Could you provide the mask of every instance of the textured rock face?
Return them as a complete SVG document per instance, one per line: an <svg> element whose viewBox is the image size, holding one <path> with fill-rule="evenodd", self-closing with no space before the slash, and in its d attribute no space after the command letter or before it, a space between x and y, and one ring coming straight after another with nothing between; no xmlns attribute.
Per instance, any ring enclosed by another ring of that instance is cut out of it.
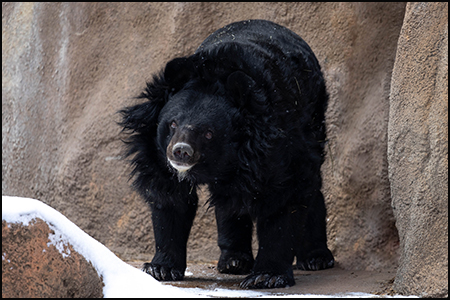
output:
<svg viewBox="0 0 450 300"><path fill-rule="evenodd" d="M396 291L407 294L415 294L428 297L448 297L448 3L414 3L408 4L400 37L392 79L390 104L388 155L393 207L401 245L400 263L394 285Z"/></svg>
<svg viewBox="0 0 450 300"><path fill-rule="evenodd" d="M54 298L77 297L85 298L98 297L103 297L103 284L93 266L89 263L69 245L58 245L65 248L62 253L49 241L49 234L55 234L42 219L34 219L27 227L22 224L2 222L2 298L14 298L18 297L27 298Z"/></svg>
<svg viewBox="0 0 450 300"><path fill-rule="evenodd" d="M403 18L404 5L397 3L390 5L367 3L339 5L341 16L330 15L331 22L327 30L333 32L337 40L334 45L319 45L318 51L325 51L324 67L330 96L330 101L327 113L327 123L328 135L327 158L323 167L324 193L329 214L328 230L331 249L337 258L338 265L347 269L374 270L396 266L398 255L398 238L391 207L387 166L387 126L389 107L388 99L389 95L391 71L394 63L396 44ZM334 55L330 56L328 47L332 49Z"/></svg>
<svg viewBox="0 0 450 300"><path fill-rule="evenodd" d="M155 251L149 210L129 185L128 178L130 168L121 158L122 145L116 110L132 103L152 74L160 70L170 58L192 53L211 32L231 22L253 18L267 19L286 26L304 38L316 54L326 77L330 98L327 114L328 136L327 157L323 167L324 191L328 208L329 246L336 258L338 266L349 269L374 270L398 266L399 253L403 254L401 271L408 272L407 264L417 253L412 251L414 244L403 243L400 250L395 220L404 239L414 218L407 223L400 221L401 216L413 216L399 209L396 201L404 196L394 196L395 219L391 206L391 193L398 195L412 189L402 168L391 172L400 144L390 144L389 174L388 169L388 123L390 139L401 141L403 127L424 122L436 137L428 135L417 136L405 149L413 149L410 160L444 157L446 162L427 166L430 172L426 177L434 193L444 193L446 184L434 185L433 165L438 175L447 170L445 151L429 152L445 132L443 111L432 101L420 102L417 108L410 107L409 123L401 125L397 133L389 111L396 107L389 97L392 71L405 12L405 3L216 3L2 3L2 194L31 197L44 200L124 259L150 259ZM398 96L406 99L423 84L447 91L446 81L428 76L428 69L419 69L420 63L446 56L434 51L434 55L408 55L396 71ZM188 260L218 260L219 254L213 209L208 211L201 204L188 244ZM416 46L410 39L421 26L420 19L424 18L424 24L448 24L431 13L411 14L413 22L409 33L402 36L404 51ZM433 209L446 214L448 209L426 202L434 218ZM416 74L415 84L406 82L407 76ZM438 43L428 35L421 43ZM402 117L401 105L398 101L397 120ZM415 145L430 145L417 152ZM412 90L400 89L404 84L409 84ZM424 188L416 193L426 193Z"/></svg>
<svg viewBox="0 0 450 300"><path fill-rule="evenodd" d="M192 53L211 32L231 22L251 18L269 19L293 30L308 42L322 65L331 96L328 113L329 153L324 168L324 192L329 209L329 243L339 265L346 268L371 269L396 266L398 241L390 203L386 156L386 136L389 85L396 44L404 13L404 4L342 3L315 4L311 3L213 3L85 4L81 3L29 4L3 4L3 79L2 94L3 166L2 189L5 194L47 199L47 203L67 216L88 233L125 259L149 259L154 250L149 210L142 201L130 188L128 180L129 165L120 160L123 148L116 110L135 102L132 97L138 95L148 79L173 57ZM219 257L213 211L200 207L189 242L188 259L214 260Z"/></svg>

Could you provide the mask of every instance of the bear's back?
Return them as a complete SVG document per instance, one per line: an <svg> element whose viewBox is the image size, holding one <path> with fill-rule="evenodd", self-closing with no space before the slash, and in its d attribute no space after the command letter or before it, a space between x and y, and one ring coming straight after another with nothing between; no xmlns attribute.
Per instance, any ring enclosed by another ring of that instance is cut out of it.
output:
<svg viewBox="0 0 450 300"><path fill-rule="evenodd" d="M206 38L196 51L196 53L207 52L221 47L227 44L236 44L251 51L255 54L259 52L264 53L273 57L277 57L283 56L287 58L295 57L300 55L305 62L311 65L312 69L318 66L317 60L307 43L299 36L287 28L266 20L248 20L244 21L236 22L219 29Z"/></svg>
<svg viewBox="0 0 450 300"><path fill-rule="evenodd" d="M302 38L287 28L266 20L248 20L230 24L216 31L206 38L193 55L198 59L197 65L198 69L207 69L208 80L213 80L214 76L225 78L232 72L239 70L244 72L257 82L257 88L264 91L266 105L271 108L265 112L276 123L274 126L289 132L299 128L315 140L321 141L318 151L322 151L325 138L325 127L323 122L328 100L324 80L319 63L312 50Z"/></svg>

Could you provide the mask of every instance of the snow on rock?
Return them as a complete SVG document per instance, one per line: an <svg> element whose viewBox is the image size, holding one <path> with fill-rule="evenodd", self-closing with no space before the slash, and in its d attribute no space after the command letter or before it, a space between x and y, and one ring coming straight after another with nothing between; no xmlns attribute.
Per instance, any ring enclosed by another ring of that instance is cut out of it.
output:
<svg viewBox="0 0 450 300"><path fill-rule="evenodd" d="M85 257L94 267L103 278L105 286L103 291L105 297L155 297L159 298L172 297L199 297L199 294L194 291L186 291L175 287L163 285L148 275L124 262L103 245L88 235L59 212L38 200L27 198L2 196L2 219L10 223L21 223L28 224L32 219L39 218L46 221L55 232L51 239L53 244L64 250L63 244L71 243L73 249Z"/></svg>
<svg viewBox="0 0 450 300"><path fill-rule="evenodd" d="M22 223L27 224L32 220L38 218L43 219L56 234L50 236L51 243L57 247L63 255L70 255L63 245L70 243L76 251L85 257L87 261L91 262L98 273L103 279L105 285L103 291L105 297L123 297L130 298L135 297L172 298L181 297L185 298L214 297L228 295L228 297L257 297L268 295L267 293L250 291L226 291L221 289L211 290L205 290L197 288L180 288L162 284L150 276L124 262L102 244L87 234L58 211L38 200L27 198L18 197L2 196L2 219L10 223Z"/></svg>

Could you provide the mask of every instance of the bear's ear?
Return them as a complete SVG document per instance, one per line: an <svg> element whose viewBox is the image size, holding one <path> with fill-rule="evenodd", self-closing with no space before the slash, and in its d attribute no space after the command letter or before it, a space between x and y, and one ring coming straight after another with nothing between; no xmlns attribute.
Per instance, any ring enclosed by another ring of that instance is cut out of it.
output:
<svg viewBox="0 0 450 300"><path fill-rule="evenodd" d="M193 77L194 71L194 65L192 61L189 57L182 57L180 58L176 58L168 62L165 68L164 73L164 77L169 86L169 92L175 92L180 90L184 85L186 83Z"/></svg>
<svg viewBox="0 0 450 300"><path fill-rule="evenodd" d="M234 101L238 106L242 107L246 105L248 100L251 96L256 87L255 81L248 75L241 71L235 71L228 76L227 81L226 87L231 93Z"/></svg>

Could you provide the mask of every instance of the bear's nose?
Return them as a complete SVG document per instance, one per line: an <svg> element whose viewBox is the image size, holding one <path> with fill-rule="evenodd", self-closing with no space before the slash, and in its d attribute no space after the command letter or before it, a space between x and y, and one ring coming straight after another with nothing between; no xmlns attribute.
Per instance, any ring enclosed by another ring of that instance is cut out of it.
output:
<svg viewBox="0 0 450 300"><path fill-rule="evenodd" d="M194 150L189 144L180 142L180 143L175 144L172 151L173 156L177 161L182 162L186 162L191 158L194 153Z"/></svg>

